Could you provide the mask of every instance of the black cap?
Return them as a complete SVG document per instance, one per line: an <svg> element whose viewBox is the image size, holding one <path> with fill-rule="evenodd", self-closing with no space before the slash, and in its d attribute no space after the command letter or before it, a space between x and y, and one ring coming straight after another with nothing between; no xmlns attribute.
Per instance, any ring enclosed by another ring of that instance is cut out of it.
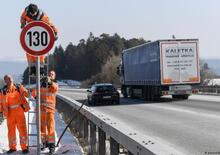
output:
<svg viewBox="0 0 220 155"><path fill-rule="evenodd" d="M28 12L32 13L33 14L37 12L38 12L38 6L35 4L30 4L28 7Z"/></svg>

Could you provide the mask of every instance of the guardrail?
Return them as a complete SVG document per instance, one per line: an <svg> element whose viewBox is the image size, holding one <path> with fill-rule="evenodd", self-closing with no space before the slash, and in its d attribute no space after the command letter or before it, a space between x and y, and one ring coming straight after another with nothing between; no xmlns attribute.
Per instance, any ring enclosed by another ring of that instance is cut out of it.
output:
<svg viewBox="0 0 220 155"><path fill-rule="evenodd" d="M96 111L92 108L87 106L83 106L79 113L77 110L81 105L81 103L60 94L57 97L57 108L67 122L75 115L75 119L70 126L70 130L74 132L84 148L87 148L87 154L92 155L106 155L106 152L110 152L110 155L117 155L123 150L125 154L132 155L156 155L154 154L163 155L179 155L183 154L171 147L161 143L155 139L146 135L137 132L121 122L115 120L111 117ZM106 145L109 139L110 143L110 147L108 151Z"/></svg>
<svg viewBox="0 0 220 155"><path fill-rule="evenodd" d="M195 88L199 89L200 94L201 93L216 94L220 94L220 86L207 86L197 85L199 86L195 86Z"/></svg>

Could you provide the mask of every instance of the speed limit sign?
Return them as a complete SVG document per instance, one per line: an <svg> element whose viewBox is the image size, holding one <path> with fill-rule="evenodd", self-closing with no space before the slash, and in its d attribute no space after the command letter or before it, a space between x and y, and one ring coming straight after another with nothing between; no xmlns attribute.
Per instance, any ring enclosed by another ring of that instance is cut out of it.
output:
<svg viewBox="0 0 220 155"><path fill-rule="evenodd" d="M49 25L44 22L40 21L33 21L23 28L23 29L20 36L20 41L23 49L29 54L35 56L40 56L45 54L49 52L52 48L54 44L55 39L53 30L52 29Z"/></svg>

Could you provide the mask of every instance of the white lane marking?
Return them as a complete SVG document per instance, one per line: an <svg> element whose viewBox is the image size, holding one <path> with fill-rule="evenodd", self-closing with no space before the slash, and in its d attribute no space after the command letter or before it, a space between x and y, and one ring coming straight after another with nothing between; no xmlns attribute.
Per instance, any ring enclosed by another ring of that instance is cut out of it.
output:
<svg viewBox="0 0 220 155"><path fill-rule="evenodd" d="M199 116L212 118L216 119L220 119L220 113L219 115L207 113L192 111L193 110L182 109L171 107L158 107L156 108L161 108L162 109L174 111L187 113L190 114Z"/></svg>

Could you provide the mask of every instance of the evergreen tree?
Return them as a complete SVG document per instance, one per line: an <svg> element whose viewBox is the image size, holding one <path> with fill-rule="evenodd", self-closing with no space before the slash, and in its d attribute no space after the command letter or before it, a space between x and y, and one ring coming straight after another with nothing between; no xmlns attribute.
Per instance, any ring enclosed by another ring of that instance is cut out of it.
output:
<svg viewBox="0 0 220 155"><path fill-rule="evenodd" d="M120 57L123 50L129 48L142 44L146 42L143 38L138 39L134 38L127 40L124 38L122 38L116 33L112 36L108 34L104 33L99 36L100 37L95 37L91 31L89 35L86 40L82 39L79 41L78 45L74 45L70 42L65 49L61 45L55 48L54 53L49 55L49 64L49 68L55 70L57 74L57 79L70 79L82 81L89 78L93 77L102 71L104 66L111 57ZM25 69L23 76L23 83L28 83L28 69ZM108 66L110 65L108 62Z"/></svg>

